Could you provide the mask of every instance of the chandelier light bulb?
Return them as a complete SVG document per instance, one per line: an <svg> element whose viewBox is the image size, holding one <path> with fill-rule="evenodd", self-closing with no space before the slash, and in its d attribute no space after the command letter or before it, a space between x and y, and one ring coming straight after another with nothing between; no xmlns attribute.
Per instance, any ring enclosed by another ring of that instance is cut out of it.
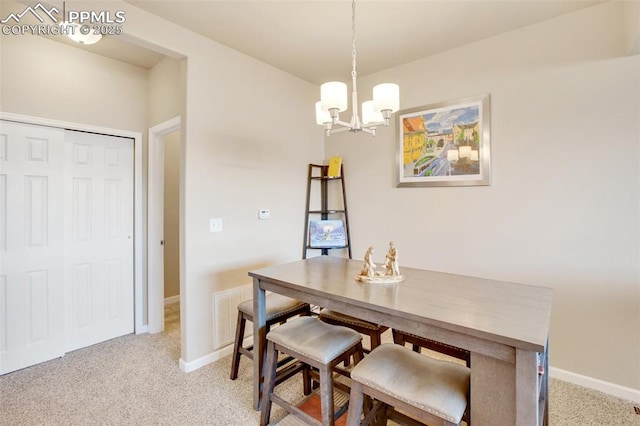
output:
<svg viewBox="0 0 640 426"><path fill-rule="evenodd" d="M316 123L319 125L323 125L326 123L331 123L332 119L329 112L322 109L321 101L317 101L315 105L316 115Z"/></svg>
<svg viewBox="0 0 640 426"><path fill-rule="evenodd" d="M373 90L373 100L375 109L379 112L386 111L393 113L399 110L399 86L394 83L385 83L374 86Z"/></svg>
<svg viewBox="0 0 640 426"><path fill-rule="evenodd" d="M344 82L331 81L333 82L328 82L321 85L321 104L323 110L328 111L332 109L337 109L339 113L346 110L348 105L347 96L347 86Z"/></svg>
<svg viewBox="0 0 640 426"><path fill-rule="evenodd" d="M373 100L369 100L362 103L362 124L367 125L367 124L376 123L383 121L383 117L381 113L375 110L374 104Z"/></svg>

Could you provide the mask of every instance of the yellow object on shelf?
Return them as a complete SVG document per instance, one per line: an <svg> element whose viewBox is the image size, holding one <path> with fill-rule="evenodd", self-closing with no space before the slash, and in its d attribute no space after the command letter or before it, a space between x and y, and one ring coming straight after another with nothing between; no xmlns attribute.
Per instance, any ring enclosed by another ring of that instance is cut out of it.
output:
<svg viewBox="0 0 640 426"><path fill-rule="evenodd" d="M341 169L342 159L343 158L335 156L337 157L331 157L329 161L329 164L327 174L328 177L340 177L341 173Z"/></svg>

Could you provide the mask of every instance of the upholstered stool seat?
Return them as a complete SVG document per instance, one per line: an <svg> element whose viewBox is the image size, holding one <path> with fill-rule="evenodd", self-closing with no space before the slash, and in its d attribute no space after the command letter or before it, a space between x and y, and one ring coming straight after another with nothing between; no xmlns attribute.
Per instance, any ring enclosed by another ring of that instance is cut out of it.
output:
<svg viewBox="0 0 640 426"><path fill-rule="evenodd" d="M381 344L381 335L389 328L377 324L331 310L325 308L320 311L319 317L321 320L330 324L348 327L356 331L369 337L370 341L370 350L374 349Z"/></svg>
<svg viewBox="0 0 640 426"><path fill-rule="evenodd" d="M429 424L459 425L467 407L470 382L470 369L459 364L435 359L416 353L405 347L393 344L383 344L366 356L351 372L352 384L349 409L348 425L352 426L359 425L362 412L363 394L368 395L385 404L399 409L416 418ZM383 410L371 411L365 420L369 420L380 414L385 419L385 406L378 404Z"/></svg>
<svg viewBox="0 0 640 426"><path fill-rule="evenodd" d="M310 308L309 304L274 293L266 295L266 330L268 332L273 324L284 322L293 317L300 315L310 315ZM253 300L248 300L241 302L238 306L238 315L232 360L232 364L230 377L233 381L237 378L241 354L251 359L253 359L252 351L254 346L243 347L242 344L244 337L246 321L253 321ZM283 376L282 380L286 379Z"/></svg>
<svg viewBox="0 0 640 426"><path fill-rule="evenodd" d="M281 406L290 414L302 418L306 423L328 425L334 425L333 385L332 374L335 365L354 355L355 365L362 359L362 336L357 332L345 327L331 325L312 317L298 317L274 329L267 334L267 359L265 367L265 378L262 399L261 425L269 425L272 401ZM274 393L275 381L276 363L279 352L293 357L301 361L309 367L317 368L319 377L322 418L321 423Z"/></svg>

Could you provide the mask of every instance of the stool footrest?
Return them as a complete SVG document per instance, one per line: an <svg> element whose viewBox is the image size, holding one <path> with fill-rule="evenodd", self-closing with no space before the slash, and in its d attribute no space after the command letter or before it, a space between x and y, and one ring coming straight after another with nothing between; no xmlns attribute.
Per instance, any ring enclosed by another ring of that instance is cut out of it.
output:
<svg viewBox="0 0 640 426"><path fill-rule="evenodd" d="M322 425L322 423L311 416L296 406L292 404L275 394L272 394L271 397L272 402L276 403L281 407L285 409L289 413L295 415L298 419L303 421L308 424L314 426Z"/></svg>
<svg viewBox="0 0 640 426"><path fill-rule="evenodd" d="M269 423L280 426L299 426L302 421L308 424L308 422L300 418L297 413L302 410L305 414L309 415L308 411L305 411L307 403L314 398L321 398L318 388L311 395L307 396L295 404L290 404L290 405L294 407L295 414L285 408L285 412ZM348 391L346 392L334 392L334 420L337 421L342 415L346 415L349 404L349 400ZM282 403L289 404L289 402L285 401L283 398L276 395L276 398L272 401L279 405ZM275 400L279 398L279 402ZM311 416L315 421L315 417Z"/></svg>
<svg viewBox="0 0 640 426"><path fill-rule="evenodd" d="M283 382L296 374L306 368L305 364L301 362L295 362L277 371L275 383L277 385ZM290 361L294 359L291 357Z"/></svg>

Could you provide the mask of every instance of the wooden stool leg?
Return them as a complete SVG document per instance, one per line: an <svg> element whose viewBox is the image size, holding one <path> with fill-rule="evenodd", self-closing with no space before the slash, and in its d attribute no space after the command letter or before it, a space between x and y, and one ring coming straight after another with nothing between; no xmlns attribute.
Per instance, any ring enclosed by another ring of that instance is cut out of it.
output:
<svg viewBox="0 0 640 426"><path fill-rule="evenodd" d="M371 351L372 351L381 344L381 335L378 333L372 333L374 334L370 335L371 343Z"/></svg>
<svg viewBox="0 0 640 426"><path fill-rule="evenodd" d="M363 358L363 347L361 342L359 342L356 346L356 347L355 351L353 355L354 361L354 366L358 364Z"/></svg>
<svg viewBox="0 0 640 426"><path fill-rule="evenodd" d="M363 399L362 384L353 381L350 394L349 406L348 411L347 426L359 426L363 408Z"/></svg>
<svg viewBox="0 0 640 426"><path fill-rule="evenodd" d="M320 387L322 422L323 426L334 426L334 412L333 389L332 372L328 365L320 366L319 372L320 378Z"/></svg>
<svg viewBox="0 0 640 426"><path fill-rule="evenodd" d="M386 404L383 404L380 410L379 410L377 419L378 421L378 425L379 425L383 426L387 424L387 408L388 408Z"/></svg>
<svg viewBox="0 0 640 426"><path fill-rule="evenodd" d="M273 343L269 340L267 350L267 358L265 366L265 376L262 397L262 408L260 422L260 426L265 426L269 424L272 404L271 398L275 385L278 352Z"/></svg>
<svg viewBox="0 0 640 426"><path fill-rule="evenodd" d="M238 316L237 320L236 333L233 351L231 372L230 375L231 380L235 380L238 375L240 359L241 355L240 351L240 347L244 338L246 320L242 312L238 311Z"/></svg>
<svg viewBox="0 0 640 426"><path fill-rule="evenodd" d="M303 391L304 395L310 395L312 391L312 380L310 372L310 367L306 364L302 372L303 380Z"/></svg>
<svg viewBox="0 0 640 426"><path fill-rule="evenodd" d="M392 329L392 331L393 339L394 343L399 345L404 346L404 341L401 334L399 333L398 333L396 329Z"/></svg>

